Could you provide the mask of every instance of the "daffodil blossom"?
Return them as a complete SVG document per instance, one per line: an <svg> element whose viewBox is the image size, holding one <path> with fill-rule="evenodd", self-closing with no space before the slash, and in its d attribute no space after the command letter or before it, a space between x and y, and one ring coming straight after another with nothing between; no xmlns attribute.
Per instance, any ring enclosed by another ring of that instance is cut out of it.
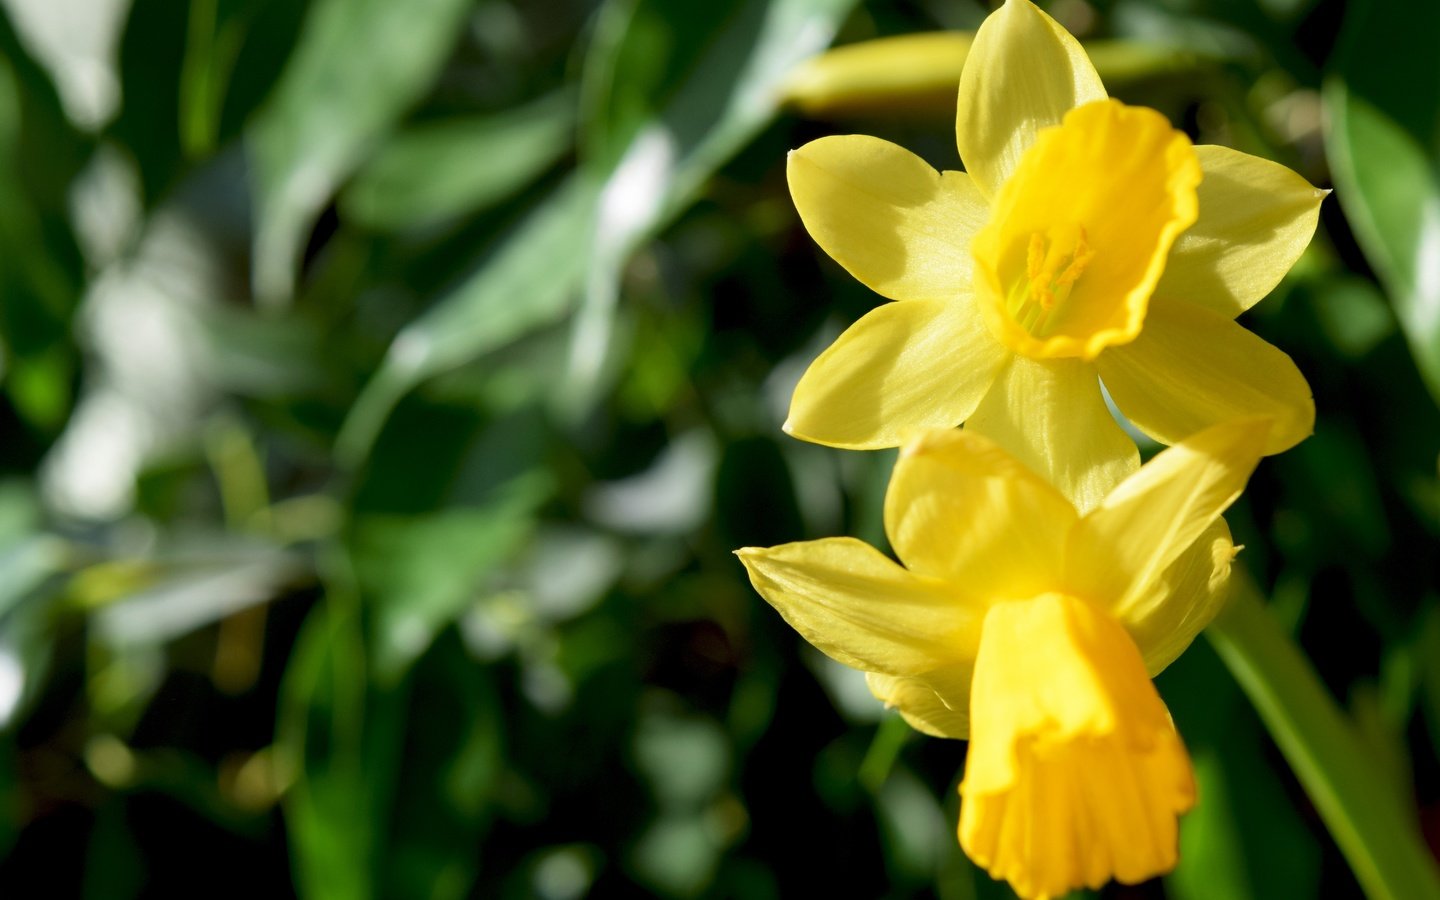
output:
<svg viewBox="0 0 1440 900"><path fill-rule="evenodd" d="M923 733L971 740L962 792L959 838L969 856L1026 897L1055 897L1082 885L1097 887L1112 877L1132 883L1171 869L1177 858L1177 817L1194 804L1194 783L1188 756L1150 679L1176 658L1219 610L1235 551L1221 513L1235 500L1271 439L1269 420L1246 419L1211 427L1162 452L1082 514L1054 487L981 434L956 429L924 431L902 448L883 506L886 532L902 566L859 540L837 538L737 551L757 591L810 643L840 662L865 671L872 692Z"/></svg>
<svg viewBox="0 0 1440 900"><path fill-rule="evenodd" d="M1139 464L1136 448L1114 421L1101 394L1102 379L1117 407L1138 429L1166 445L1234 417L1265 416L1275 421L1265 452L1281 452L1311 433L1315 413L1308 385L1290 358L1233 320L1274 288L1310 242L1324 193L1279 164L1218 146L1195 146L1157 112L1110 100L1084 51L1071 35L1027 0L1009 0L979 28L960 80L955 137L966 172L938 171L898 145L862 135L824 137L790 153L787 177L800 218L819 245L861 282L890 300L860 319L815 360L796 387L785 429L797 438L857 450L899 445L910 429L959 425L988 435L1047 478L1085 509Z"/></svg>

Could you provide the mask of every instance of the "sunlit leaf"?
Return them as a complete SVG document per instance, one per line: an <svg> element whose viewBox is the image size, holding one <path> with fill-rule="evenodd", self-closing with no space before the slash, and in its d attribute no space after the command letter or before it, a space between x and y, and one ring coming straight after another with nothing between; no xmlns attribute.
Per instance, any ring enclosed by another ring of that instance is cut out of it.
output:
<svg viewBox="0 0 1440 900"><path fill-rule="evenodd" d="M476 269L475 273L439 300L436 305L402 329L390 347L383 364L350 411L337 442L337 455L342 465L359 465L395 404L416 384L489 352L536 327L552 322L569 310L583 277L585 254L590 238L591 219L598 194L593 185L574 175L549 194Z"/></svg>
<svg viewBox="0 0 1440 900"><path fill-rule="evenodd" d="M357 521L354 540L357 573L376 604L376 679L390 681L424 651L438 629L455 618L477 596L485 575L514 554L534 526L528 515L546 490L542 482L517 483L507 496L490 505L473 508L454 508L416 516L368 515Z"/></svg>
<svg viewBox="0 0 1440 900"><path fill-rule="evenodd" d="M255 168L257 217L253 284L258 297L273 304L286 302L293 292L300 250L316 217L343 181L403 113L427 91L459 34L459 25L470 4L465 0L419 0L405 4L382 0L319 0L310 12L299 43L264 109L257 115L249 135L249 147Z"/></svg>
<svg viewBox="0 0 1440 900"><path fill-rule="evenodd" d="M798 63L826 47L854 0L755 0L734 11L719 30L705 33L703 55L693 60L679 53L688 76L676 83L664 105L639 125L626 121L622 105L591 126L600 132L623 135L635 129L626 147L606 177L601 193L583 303L575 326L570 377L577 399L572 408L583 410L585 395L592 392L609 346L623 265L641 243L692 201L703 183L765 125L777 110L782 82ZM694 13L686 7L667 16L673 34L685 35ZM614 49L622 54L628 47L622 39Z"/></svg>
<svg viewBox="0 0 1440 900"><path fill-rule="evenodd" d="M215 559L196 558L172 561L166 574L142 590L108 602L94 617L98 637L119 644L160 644L272 598L298 571L297 560L281 551L261 547L247 548L237 542L216 548L223 558Z"/></svg>
<svg viewBox="0 0 1440 900"><path fill-rule="evenodd" d="M590 162L539 206L467 280L398 334L383 366L352 409L339 444L342 460L359 463L393 404L413 386L441 372L477 358L521 334L570 312L585 291L571 353L572 408L582 407L605 356L622 267L637 246L691 204L708 178L764 127L778 109L780 81L798 61L825 47L854 0L751 0L728 16L719 33L703 35L700 57L675 60L681 74L649 119L599 104L613 120L588 126L598 132ZM681 33L691 7L666 8L664 21ZM624 39L601 45L597 52L620 53ZM625 148L611 155L611 144Z"/></svg>
<svg viewBox="0 0 1440 900"><path fill-rule="evenodd" d="M392 685L426 649L436 634L481 596L498 567L515 558L534 529L536 509L552 494L554 479L534 465L542 434L534 414L521 413L485 421L471 410L429 403L420 394L401 407L378 443L352 499L353 519L345 537L360 594L373 614L368 624L373 661L371 677L377 684ZM423 429L428 439L417 443L412 436Z"/></svg>
<svg viewBox="0 0 1440 900"><path fill-rule="evenodd" d="M456 218L517 192L552 165L573 145L574 104L569 92L560 92L519 108L496 114L427 122L396 133L360 171L340 197L342 214L365 227L382 230L413 228Z"/></svg>

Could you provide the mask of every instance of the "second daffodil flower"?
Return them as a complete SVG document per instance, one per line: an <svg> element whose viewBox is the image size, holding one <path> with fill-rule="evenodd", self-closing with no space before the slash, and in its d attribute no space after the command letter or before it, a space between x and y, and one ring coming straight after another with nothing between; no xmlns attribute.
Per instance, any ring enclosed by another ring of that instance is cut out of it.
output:
<svg viewBox="0 0 1440 900"><path fill-rule="evenodd" d="M1190 760L1150 679L1177 657L1220 608L1234 550L1221 514L1238 495L1272 438L1268 421L1250 419L1211 427L1162 452L1082 515L1060 492L983 436L955 429L926 432L903 447L883 507L886 533L903 566L858 540L838 538L737 551L757 591L807 640L839 662L864 670L872 691L923 733L970 740L962 791L959 840L971 858L1027 898L1052 898L1080 886L1098 887L1112 877L1131 884L1170 870L1177 858L1177 817L1195 803Z"/></svg>
<svg viewBox="0 0 1440 900"><path fill-rule="evenodd" d="M1218 146L1195 146L1156 112L1110 100L1084 51L1069 33L1026 0L1008 0L977 32L959 86L956 138L966 172L938 172L899 145L860 135L823 137L791 153L787 172L792 195L806 229L827 253L870 288L893 301L862 317L812 364L796 388L785 430L805 440L846 448L896 447L912 428L960 425L990 436L1086 508L1139 464L1136 449L1109 415L1099 387L1102 379L1117 407L1138 429L1170 445L1208 426L1247 415L1274 419L1266 454L1288 449L1311 432L1315 413L1309 387L1289 357L1233 320L1274 288L1309 244L1324 193L1279 164Z"/></svg>

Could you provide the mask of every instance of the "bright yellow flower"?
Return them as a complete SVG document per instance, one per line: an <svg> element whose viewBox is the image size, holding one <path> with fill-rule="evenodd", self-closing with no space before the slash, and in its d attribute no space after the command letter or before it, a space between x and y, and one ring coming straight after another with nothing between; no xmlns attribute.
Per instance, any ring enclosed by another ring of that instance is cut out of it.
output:
<svg viewBox="0 0 1440 900"><path fill-rule="evenodd" d="M1111 418L1100 391L1101 379L1118 407L1141 431L1168 445L1213 424L1246 416L1266 416L1276 423L1265 452L1281 452L1311 433L1315 413L1309 387L1289 357L1233 321L1279 283L1314 235L1322 193L1282 165L1217 146L1194 146L1158 113L1109 100L1088 58L1075 39L1027 0L1009 0L979 28L960 80L956 141L968 172L938 171L897 145L861 135L825 137L791 153L787 177L806 229L826 252L868 287L893 300L861 318L814 362L796 388L785 430L804 439L849 449L897 446L911 428L966 426L990 436L1086 509L1139 464L1136 449Z"/></svg>
<svg viewBox="0 0 1440 900"><path fill-rule="evenodd" d="M814 646L844 664L864 670L873 693L928 735L969 739L959 838L972 858L1027 897L1054 897L1081 885L1097 887L1112 876L1131 883L1172 869L1177 853L1177 817L1195 802L1189 760L1150 678L1174 660L1218 611L1235 551L1221 514L1238 495L1270 441L1268 420L1247 419L1211 427L1160 453L1083 514L1055 488L982 435L955 429L925 432L904 447L890 483L884 509L886 533L903 566L856 539L838 538L737 551L757 591Z"/></svg>

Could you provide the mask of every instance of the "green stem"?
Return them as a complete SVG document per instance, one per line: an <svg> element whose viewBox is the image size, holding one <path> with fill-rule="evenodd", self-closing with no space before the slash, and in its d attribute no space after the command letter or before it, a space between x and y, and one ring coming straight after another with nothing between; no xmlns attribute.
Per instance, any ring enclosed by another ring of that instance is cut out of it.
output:
<svg viewBox="0 0 1440 900"><path fill-rule="evenodd" d="M858 781L873 794L877 794L888 778L902 748L913 733L911 728L899 715L891 714L881 721L871 744L857 772Z"/></svg>
<svg viewBox="0 0 1440 900"><path fill-rule="evenodd" d="M1411 898L1440 897L1440 870L1420 837L1414 812L1385 777L1295 642L1270 613L1252 581L1237 570L1228 607L1205 633L1264 721L1371 900L1407 900Z"/></svg>

